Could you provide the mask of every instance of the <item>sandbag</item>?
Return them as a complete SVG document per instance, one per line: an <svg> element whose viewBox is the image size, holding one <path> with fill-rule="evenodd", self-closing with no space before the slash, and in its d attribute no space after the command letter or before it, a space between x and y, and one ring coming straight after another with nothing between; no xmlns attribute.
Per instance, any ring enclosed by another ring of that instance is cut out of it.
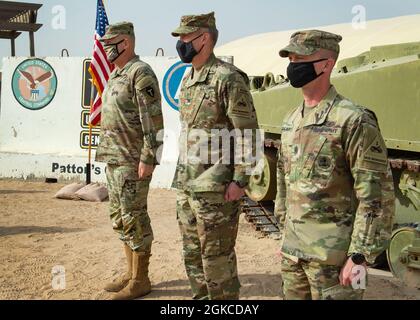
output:
<svg viewBox="0 0 420 320"><path fill-rule="evenodd" d="M92 183L90 184L85 186L76 192L76 194L80 199L88 201L99 202L106 200L108 197L108 192L106 186L103 185L98 183Z"/></svg>
<svg viewBox="0 0 420 320"><path fill-rule="evenodd" d="M55 195L54 197L57 198L61 199L74 200L78 200L80 199L78 195L76 195L77 190L78 191L86 185L83 183L76 183L76 182L65 186L58 191Z"/></svg>

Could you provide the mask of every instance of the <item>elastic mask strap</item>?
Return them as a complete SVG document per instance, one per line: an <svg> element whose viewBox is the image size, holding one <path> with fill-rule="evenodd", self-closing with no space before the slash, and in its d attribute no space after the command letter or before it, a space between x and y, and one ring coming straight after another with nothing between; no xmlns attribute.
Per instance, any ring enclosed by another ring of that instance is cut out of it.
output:
<svg viewBox="0 0 420 320"><path fill-rule="evenodd" d="M114 43L104 44L105 48L107 46L117 45L117 46L126 39L123 39L119 41L120 42ZM117 49L118 51L118 48Z"/></svg>

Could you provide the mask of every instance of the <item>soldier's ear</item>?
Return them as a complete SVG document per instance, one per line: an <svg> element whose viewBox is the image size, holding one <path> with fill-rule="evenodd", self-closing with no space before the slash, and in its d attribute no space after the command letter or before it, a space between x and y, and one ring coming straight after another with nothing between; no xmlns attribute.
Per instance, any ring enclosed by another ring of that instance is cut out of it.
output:
<svg viewBox="0 0 420 320"><path fill-rule="evenodd" d="M209 43L210 38L210 34L208 32L204 32L203 37L203 42L207 43L208 41Z"/></svg>
<svg viewBox="0 0 420 320"><path fill-rule="evenodd" d="M332 58L330 58L331 68L331 70L334 68L337 61L336 59Z"/></svg>
<svg viewBox="0 0 420 320"><path fill-rule="evenodd" d="M124 37L123 40L124 40L122 44L123 44L124 49L128 49L130 45L130 40L126 37Z"/></svg>
<svg viewBox="0 0 420 320"><path fill-rule="evenodd" d="M331 71L333 70L335 63L335 62L332 58L328 58L324 67L324 70L322 71L327 71L325 70Z"/></svg>

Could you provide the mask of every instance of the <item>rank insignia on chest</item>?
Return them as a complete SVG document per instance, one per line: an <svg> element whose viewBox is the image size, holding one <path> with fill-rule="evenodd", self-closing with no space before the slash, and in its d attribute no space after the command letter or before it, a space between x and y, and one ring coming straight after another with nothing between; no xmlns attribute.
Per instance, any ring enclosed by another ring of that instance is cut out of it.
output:
<svg viewBox="0 0 420 320"><path fill-rule="evenodd" d="M118 91L114 89L112 89L111 96L118 96Z"/></svg>
<svg viewBox="0 0 420 320"><path fill-rule="evenodd" d="M320 111L315 113L315 119L318 124L321 120L329 110L329 108L326 108Z"/></svg>

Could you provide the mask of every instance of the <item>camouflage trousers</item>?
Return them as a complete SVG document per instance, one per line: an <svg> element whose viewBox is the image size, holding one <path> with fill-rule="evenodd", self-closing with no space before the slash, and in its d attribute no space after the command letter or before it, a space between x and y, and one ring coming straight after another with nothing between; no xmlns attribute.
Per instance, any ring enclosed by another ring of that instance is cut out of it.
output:
<svg viewBox="0 0 420 320"><path fill-rule="evenodd" d="M364 290L360 289L353 289L352 286L341 286L339 282L339 275L342 267L333 265L325 265L314 262L303 261L300 259L296 262L283 256L281 264L281 272L283 283L283 292L285 300L361 300L363 297Z"/></svg>
<svg viewBox="0 0 420 320"><path fill-rule="evenodd" d="M150 252L153 239L153 234L147 210L147 197L149 188L150 178L143 180L139 180L137 171L137 167L113 165L108 164L106 173L108 185L109 201L109 212L113 228L119 235L120 239L135 251L142 252Z"/></svg>
<svg viewBox="0 0 420 320"><path fill-rule="evenodd" d="M238 278L236 254L234 249L237 237L239 216L239 202L225 202L223 193L217 192L210 192L190 193L180 190L177 194L177 218L183 241L183 254L186 271L191 287L194 299L226 300L239 298L240 283Z"/></svg>

